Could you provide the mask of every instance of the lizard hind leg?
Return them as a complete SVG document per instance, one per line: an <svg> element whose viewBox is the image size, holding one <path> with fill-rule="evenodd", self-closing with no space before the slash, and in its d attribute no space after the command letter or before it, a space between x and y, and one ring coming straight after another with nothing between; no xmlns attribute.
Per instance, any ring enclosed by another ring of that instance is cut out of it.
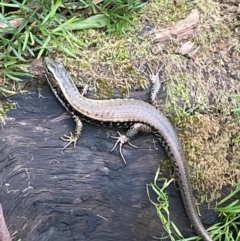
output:
<svg viewBox="0 0 240 241"><path fill-rule="evenodd" d="M135 148L139 148L138 147L130 143L130 138L128 137L124 134L120 134L120 132L117 132L119 136L118 137L112 136L111 137L111 138L116 139L117 139L117 140L114 146L110 152L112 152L117 146L119 143L119 151L122 159L124 163L125 165L126 163L126 161L123 154L122 153L122 145L126 143L127 143L131 146Z"/></svg>

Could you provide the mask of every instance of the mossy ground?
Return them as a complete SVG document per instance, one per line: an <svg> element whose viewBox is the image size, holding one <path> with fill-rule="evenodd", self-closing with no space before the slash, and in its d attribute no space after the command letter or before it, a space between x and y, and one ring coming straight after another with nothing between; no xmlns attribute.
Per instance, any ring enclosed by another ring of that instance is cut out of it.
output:
<svg viewBox="0 0 240 241"><path fill-rule="evenodd" d="M123 95L128 97L130 88L144 88L149 85L143 66L147 61L151 67L156 70L159 62L164 65L161 78L167 80L164 85L168 95L163 111L176 126L190 167L193 187L199 190L200 199L213 199L219 196L219 191L225 184L232 184L240 179L239 144L237 140L239 125L231 114L231 109L237 106L234 95L240 93L240 70L239 66L240 54L239 8L236 0L236 6L231 0L232 6L225 1L220 2L208 0L193 1L179 0L176 7L171 0L149 0L140 12L135 13L134 20L137 29L130 24L123 35L115 34L108 34L104 31L91 29L76 33L77 37L83 40L87 47L73 50L79 57L75 59L68 58L54 48L50 55L57 58L64 64L76 81L80 76L87 80L97 97L105 97L112 93L113 86L118 88ZM157 44L153 43L154 35L164 28L187 16L193 8L198 9L200 16L200 22L193 35L179 39L173 38ZM191 59L177 53L177 49L187 41L194 42L194 48L200 47L198 51Z"/></svg>

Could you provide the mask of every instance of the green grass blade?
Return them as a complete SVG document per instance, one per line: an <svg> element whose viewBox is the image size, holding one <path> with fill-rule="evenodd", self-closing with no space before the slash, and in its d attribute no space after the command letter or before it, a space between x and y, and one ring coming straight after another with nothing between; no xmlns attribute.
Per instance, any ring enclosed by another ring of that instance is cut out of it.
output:
<svg viewBox="0 0 240 241"><path fill-rule="evenodd" d="M239 192L240 192L240 182L238 183L235 185L234 184L235 189L228 195L219 202L218 201L218 205L221 205L222 204L231 198Z"/></svg>
<svg viewBox="0 0 240 241"><path fill-rule="evenodd" d="M10 73L5 73L5 74L8 78L13 80L17 82L21 82L23 80L19 78L14 75L8 74Z"/></svg>
<svg viewBox="0 0 240 241"><path fill-rule="evenodd" d="M67 25L66 28L68 30L81 30L93 28L98 28L107 27L105 26L109 25L109 19L103 14L99 14L90 17L84 20L78 21L77 21L74 23Z"/></svg>
<svg viewBox="0 0 240 241"><path fill-rule="evenodd" d="M64 30L65 28L68 29L68 27L67 26L74 23L76 20L77 19L75 15L74 17L71 18L66 21L58 26L58 27L52 30L52 33L54 33Z"/></svg>
<svg viewBox="0 0 240 241"><path fill-rule="evenodd" d="M29 35L29 30L26 30L25 36L22 48L23 53L24 52L26 48L28 43L29 37L30 33Z"/></svg>
<svg viewBox="0 0 240 241"><path fill-rule="evenodd" d="M68 42L72 45L74 43L78 44L80 46L86 46L84 47L88 46L82 41L78 38L73 35L70 31L66 31L65 33L65 37Z"/></svg>
<svg viewBox="0 0 240 241"><path fill-rule="evenodd" d="M26 50L30 53L32 57L35 57L35 55L33 51L30 47L31 46L26 46Z"/></svg>
<svg viewBox="0 0 240 241"><path fill-rule="evenodd" d="M56 36L52 36L52 38L56 45L62 50L70 56L76 58L76 55L69 50L68 48L64 46L64 44L60 42L57 38L54 37Z"/></svg>
<svg viewBox="0 0 240 241"><path fill-rule="evenodd" d="M9 94L13 95L11 94L16 94L16 92L14 91L8 90L0 86L0 92Z"/></svg>
<svg viewBox="0 0 240 241"><path fill-rule="evenodd" d="M57 0L54 5L54 1L51 1L51 9L47 16L45 17L42 23L43 26L48 20L53 18L58 8L61 3L61 0Z"/></svg>
<svg viewBox="0 0 240 241"><path fill-rule="evenodd" d="M33 37L34 44L36 42L41 46L42 46L44 42L35 35L31 34L32 39Z"/></svg>
<svg viewBox="0 0 240 241"><path fill-rule="evenodd" d="M236 113L240 113L240 108L236 108L234 109L231 110Z"/></svg>
<svg viewBox="0 0 240 241"><path fill-rule="evenodd" d="M41 49L38 54L37 59L39 59L42 55L45 50L48 49L48 44L51 39L51 37L49 34L45 41L43 45L42 44Z"/></svg>
<svg viewBox="0 0 240 241"><path fill-rule="evenodd" d="M18 8L18 4L13 4L0 2L0 6L10 7L14 8Z"/></svg>

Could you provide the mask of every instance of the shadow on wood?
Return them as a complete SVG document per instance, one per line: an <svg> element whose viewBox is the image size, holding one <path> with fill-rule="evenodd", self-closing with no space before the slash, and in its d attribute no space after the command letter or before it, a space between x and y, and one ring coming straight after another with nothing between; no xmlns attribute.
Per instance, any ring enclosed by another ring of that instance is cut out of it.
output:
<svg viewBox="0 0 240 241"><path fill-rule="evenodd" d="M116 133L117 129L104 128L84 123L84 129L75 149L69 148L62 153L61 148L66 144L58 138L74 130L74 124L71 118L61 106L51 92L48 86L44 86L41 94L45 97L39 98L36 90L32 89L27 93L15 96L11 99L17 103L17 108L8 112L7 123L0 132L0 149L1 153L0 162L0 200L2 204L7 225L14 240L22 239L22 241L45 241L62 240L66 241L79 240L88 241L101 240L108 241L117 240L140 241L157 240L153 237L160 237L165 232L160 223L155 210L148 199L146 191L146 184L152 182L161 159L165 156L163 149L152 135L141 134L132 142L140 148L134 149L126 145L123 150L128 165L123 164L117 148L113 153L109 152L114 144L114 140L108 137ZM191 236L193 232L189 221L183 208L180 196L175 186L171 184L168 190L170 196L171 214L171 219L186 236ZM203 212L202 217L206 218Z"/></svg>

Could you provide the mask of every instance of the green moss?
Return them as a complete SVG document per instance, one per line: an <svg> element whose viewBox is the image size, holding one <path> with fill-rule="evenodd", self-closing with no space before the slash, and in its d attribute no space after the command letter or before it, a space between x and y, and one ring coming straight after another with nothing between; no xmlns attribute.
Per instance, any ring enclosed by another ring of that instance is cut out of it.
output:
<svg viewBox="0 0 240 241"><path fill-rule="evenodd" d="M188 160L191 171L191 178L194 188L198 190L198 194L201 201L206 199L212 201L220 196L219 190L224 186L228 184L232 185L235 182L240 179L240 162L239 164L240 147L239 143L236 139L239 131L239 127L237 122L230 122L231 118L223 115L213 116L205 115L194 116L190 122L188 118L183 119L181 123L181 131L179 135L181 142L184 146L185 154Z"/></svg>

